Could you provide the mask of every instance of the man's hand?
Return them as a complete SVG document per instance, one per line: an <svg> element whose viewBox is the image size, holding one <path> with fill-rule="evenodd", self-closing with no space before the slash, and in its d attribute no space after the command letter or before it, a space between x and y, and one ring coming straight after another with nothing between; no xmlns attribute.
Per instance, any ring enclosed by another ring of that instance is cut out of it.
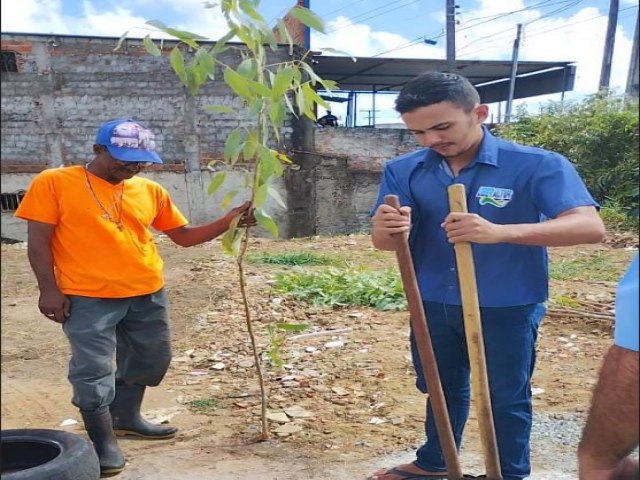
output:
<svg viewBox="0 0 640 480"><path fill-rule="evenodd" d="M407 206L403 206L398 209L386 204L381 204L377 209L372 219L372 229L371 233L373 245L379 249L392 251L397 248L397 234L404 234L410 231L411 225L411 208Z"/></svg>
<svg viewBox="0 0 640 480"><path fill-rule="evenodd" d="M492 223L477 214L453 212L449 214L441 225L445 229L449 243L470 242L482 244L492 244L502 242L501 230L503 226Z"/></svg>
<svg viewBox="0 0 640 480"><path fill-rule="evenodd" d="M226 217L230 223L235 216L241 215L237 226L241 228L249 227L257 225L257 222L254 216L254 210L250 201L247 201L238 207L232 209L227 213Z"/></svg>
<svg viewBox="0 0 640 480"><path fill-rule="evenodd" d="M410 207L406 206L401 207L398 209L386 204L381 204L376 211L372 219L372 225L373 233L377 235L392 235L409 231L411 226L411 211Z"/></svg>
<svg viewBox="0 0 640 480"><path fill-rule="evenodd" d="M58 323L64 323L70 314L70 302L67 296L62 293L58 288L50 288L45 290L41 290L38 307L42 314L49 319Z"/></svg>

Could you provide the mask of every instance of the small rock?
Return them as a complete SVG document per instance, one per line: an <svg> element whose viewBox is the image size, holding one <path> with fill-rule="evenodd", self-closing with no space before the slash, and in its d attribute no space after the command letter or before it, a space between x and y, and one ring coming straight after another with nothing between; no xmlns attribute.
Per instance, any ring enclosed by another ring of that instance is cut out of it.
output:
<svg viewBox="0 0 640 480"><path fill-rule="evenodd" d="M367 423L377 425L382 424L387 422L388 421L379 417L372 417L370 421Z"/></svg>
<svg viewBox="0 0 640 480"><path fill-rule="evenodd" d="M267 419L277 423L286 423L290 422L290 420L288 416L283 412L271 412L273 413L268 413L266 416Z"/></svg>
<svg viewBox="0 0 640 480"><path fill-rule="evenodd" d="M212 369L217 370L223 370L227 367L226 366L224 363L220 362L217 363L211 366Z"/></svg>
<svg viewBox="0 0 640 480"><path fill-rule="evenodd" d="M344 341L340 340L334 340L336 341L332 341L325 343L325 347L328 348L339 348L344 346Z"/></svg>
<svg viewBox="0 0 640 480"><path fill-rule="evenodd" d="M297 405L295 405L288 408L285 408L284 411L287 415L293 418L309 418L314 416L314 414Z"/></svg>
<svg viewBox="0 0 640 480"><path fill-rule="evenodd" d="M299 425L289 423L281 426L274 430L278 436L284 437L300 432L303 428Z"/></svg>

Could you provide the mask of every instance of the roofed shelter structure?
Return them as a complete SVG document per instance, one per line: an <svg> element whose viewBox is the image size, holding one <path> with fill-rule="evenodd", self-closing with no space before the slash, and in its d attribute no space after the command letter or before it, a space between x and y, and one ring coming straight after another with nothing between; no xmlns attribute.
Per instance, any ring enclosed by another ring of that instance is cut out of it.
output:
<svg viewBox="0 0 640 480"><path fill-rule="evenodd" d="M375 126L375 100L377 94L398 92L407 82L419 74L431 71L450 71L445 60L365 57L357 58L342 56L327 56L319 54L313 57L313 69L322 78L333 80L338 83L340 89L323 96L330 101L348 102L346 126L357 126L356 121L357 102L359 94L368 94L373 96L372 119ZM547 94L562 93L573 90L577 67L571 62L551 62L519 61L517 67L514 98L518 99ZM509 87L512 65L512 61L457 60L455 71L469 79L479 92L483 103L494 103L506 101L509 95Z"/></svg>

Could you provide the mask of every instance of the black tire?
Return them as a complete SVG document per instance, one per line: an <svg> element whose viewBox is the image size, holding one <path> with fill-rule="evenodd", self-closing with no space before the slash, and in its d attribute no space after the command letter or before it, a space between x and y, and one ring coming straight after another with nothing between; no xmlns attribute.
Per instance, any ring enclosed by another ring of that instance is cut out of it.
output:
<svg viewBox="0 0 640 480"><path fill-rule="evenodd" d="M36 429L1 430L1 465L0 472L3 480L96 480L100 478L100 470L98 458L91 443L78 435L58 430Z"/></svg>

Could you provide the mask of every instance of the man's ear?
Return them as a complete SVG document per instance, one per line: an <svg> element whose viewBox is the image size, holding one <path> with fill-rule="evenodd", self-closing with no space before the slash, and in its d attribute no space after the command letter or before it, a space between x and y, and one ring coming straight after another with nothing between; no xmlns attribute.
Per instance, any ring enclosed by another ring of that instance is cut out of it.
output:
<svg viewBox="0 0 640 480"><path fill-rule="evenodd" d="M98 155L104 152L105 150L105 148L104 147L100 145L94 144L93 147L93 153L96 155Z"/></svg>
<svg viewBox="0 0 640 480"><path fill-rule="evenodd" d="M478 123L481 123L485 121L488 117L489 113L489 109L488 105L482 104L476 106L474 110L477 120Z"/></svg>

